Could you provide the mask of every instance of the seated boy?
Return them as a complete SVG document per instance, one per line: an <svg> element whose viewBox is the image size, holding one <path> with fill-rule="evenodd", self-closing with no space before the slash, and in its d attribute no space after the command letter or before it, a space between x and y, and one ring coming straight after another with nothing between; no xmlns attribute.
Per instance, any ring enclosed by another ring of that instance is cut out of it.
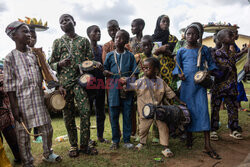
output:
<svg viewBox="0 0 250 167"><path fill-rule="evenodd" d="M110 149L118 149L120 140L119 127L119 116L120 108L122 109L123 119L123 131L124 147L129 148L127 149L133 148L133 144L130 143L131 129L131 110L132 106L133 96L132 92L122 96L123 95L118 83L118 80L122 77L130 77L132 73L137 74L136 67L136 62L133 54L126 50L125 49L125 44L127 44L129 40L129 33L124 30L120 30L116 33L115 40L115 45L116 49L113 51L108 53L105 60L104 65L104 75L109 78L109 82L107 79L107 84L109 87L109 94L108 96L110 113L112 132L112 139L113 143Z"/></svg>
<svg viewBox="0 0 250 167"><path fill-rule="evenodd" d="M167 99L173 99L177 100L181 104L186 105L185 103L179 100L179 99L171 89L161 78L157 76L160 70L160 64L158 60L154 57L150 57L145 60L143 64L144 72L144 77L139 79L134 83L127 83L127 90L135 90L137 94L137 102L140 121L139 127L139 131L140 143L136 147L139 151L146 143L146 142L150 127L154 121L154 119L145 119L142 113L142 110L145 105L150 103L156 105L160 105L165 104ZM171 157L174 155L169 148L169 129L166 123L159 120L155 120L159 130L160 140L160 144L164 147L162 153L165 157Z"/></svg>

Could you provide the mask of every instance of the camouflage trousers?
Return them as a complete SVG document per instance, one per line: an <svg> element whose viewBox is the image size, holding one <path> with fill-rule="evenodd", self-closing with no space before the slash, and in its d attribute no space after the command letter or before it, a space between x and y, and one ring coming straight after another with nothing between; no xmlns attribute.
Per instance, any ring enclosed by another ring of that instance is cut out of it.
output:
<svg viewBox="0 0 250 167"><path fill-rule="evenodd" d="M77 128L75 120L76 113L79 112L80 118L80 146L87 146L90 138L90 112L89 99L87 95L87 92L77 84L67 91L66 100L66 105L63 111L63 116L65 124L68 134L70 144L75 147L78 146Z"/></svg>

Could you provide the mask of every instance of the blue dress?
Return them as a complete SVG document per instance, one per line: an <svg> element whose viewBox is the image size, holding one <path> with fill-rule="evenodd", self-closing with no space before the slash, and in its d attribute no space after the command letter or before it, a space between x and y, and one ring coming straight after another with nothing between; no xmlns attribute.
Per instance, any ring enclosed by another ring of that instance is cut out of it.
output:
<svg viewBox="0 0 250 167"><path fill-rule="evenodd" d="M185 81L182 81L181 86L180 95L180 99L186 103L191 115L191 123L188 128L187 130L190 132L205 131L209 131L210 129L210 124L208 108L207 89L197 84L195 84L194 80L194 76L197 71L198 71L197 64L197 60L198 52L199 48L192 49L180 48L177 53L176 59L178 64L179 64L182 69L186 79ZM201 70L205 69L202 65L205 61L206 60L208 64L208 70L212 70L217 68L215 64L212 59L209 49L205 46L204 46L202 50ZM181 74L181 72L178 68L178 73Z"/></svg>

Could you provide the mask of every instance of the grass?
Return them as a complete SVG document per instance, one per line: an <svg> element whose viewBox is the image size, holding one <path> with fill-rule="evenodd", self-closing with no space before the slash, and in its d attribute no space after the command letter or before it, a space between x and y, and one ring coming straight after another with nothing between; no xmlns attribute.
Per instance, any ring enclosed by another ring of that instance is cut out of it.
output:
<svg viewBox="0 0 250 167"><path fill-rule="evenodd" d="M140 167L141 166L146 167L157 166L160 164L152 159L158 157L162 157L161 151L163 147L159 146L152 146L150 140L151 142L151 137L150 133L147 145L143 150L139 152L122 148L122 142L120 145L120 149L113 151L109 150L110 144L105 144L99 143L97 148L99 152L99 156L89 156L80 154L79 158L72 159L68 157L68 150L70 146L68 141L61 142L56 142L55 139L56 137L61 136L67 134L63 120L61 116L52 118L52 125L54 129L53 144L53 149L56 154L60 154L63 158L62 162L58 164L49 164L42 162L42 144L31 143L32 147L32 153L35 159L35 165L41 167L47 167L51 166L62 167L82 167L86 166L90 167L103 166L115 166L119 167L128 166L136 166ZM183 158L190 159L194 158L203 148L203 134L201 133L194 134L196 139L192 150L187 150L184 143L177 139L170 139L170 147L176 156L172 158L178 160ZM226 126L227 124L227 111L224 110L220 112L221 129L220 127L219 133L228 133L229 131ZM240 126L245 130L250 129L249 121L249 117L246 112L239 112ZM108 115L106 115L105 128L104 137L111 141L111 129ZM13 156L9 148L4 141L4 146L8 156L11 162L13 162ZM97 135L96 129L91 129L91 139L97 140ZM95 116L91 116L91 125L94 126L96 125ZM242 108L249 108L249 102L242 102ZM250 92L250 84L245 84L246 92ZM77 125L79 125L79 117L76 118ZM245 138L250 139L250 135L248 132L248 136L245 136ZM120 116L120 123L122 123L122 119Z"/></svg>

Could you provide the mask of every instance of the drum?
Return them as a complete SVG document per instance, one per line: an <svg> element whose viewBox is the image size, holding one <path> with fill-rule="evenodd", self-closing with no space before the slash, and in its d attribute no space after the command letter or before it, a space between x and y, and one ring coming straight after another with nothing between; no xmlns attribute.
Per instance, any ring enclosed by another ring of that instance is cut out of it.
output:
<svg viewBox="0 0 250 167"><path fill-rule="evenodd" d="M189 124L191 123L191 118L190 113L186 106L182 105L178 105L178 106L181 110L181 121L180 119L181 124L185 127Z"/></svg>
<svg viewBox="0 0 250 167"><path fill-rule="evenodd" d="M144 118L149 119L153 119L154 118L155 110L155 106L152 104L151 103L144 105L144 106L142 110L142 114Z"/></svg>
<svg viewBox="0 0 250 167"><path fill-rule="evenodd" d="M45 103L48 109L56 112L59 111L63 110L66 104L66 101L62 95L61 95L59 90L56 90L53 92L45 95Z"/></svg>
<svg viewBox="0 0 250 167"><path fill-rule="evenodd" d="M194 76L194 80L196 84L200 84L202 86L206 88L211 88L213 84L213 81L211 77L208 73L207 71L200 71L196 72Z"/></svg>
<svg viewBox="0 0 250 167"><path fill-rule="evenodd" d="M86 73L90 74L95 75L95 63L93 61L87 60L83 62L82 61L81 68L84 73Z"/></svg>
<svg viewBox="0 0 250 167"><path fill-rule="evenodd" d="M80 77L78 81L79 85L85 89L89 97L90 98L91 98L95 97L97 93L96 88L96 82L94 80L95 79L93 75L91 74L86 74L88 73L84 74ZM90 84L90 80L93 84L94 85L88 85ZM93 80L93 82L92 82L91 80Z"/></svg>

